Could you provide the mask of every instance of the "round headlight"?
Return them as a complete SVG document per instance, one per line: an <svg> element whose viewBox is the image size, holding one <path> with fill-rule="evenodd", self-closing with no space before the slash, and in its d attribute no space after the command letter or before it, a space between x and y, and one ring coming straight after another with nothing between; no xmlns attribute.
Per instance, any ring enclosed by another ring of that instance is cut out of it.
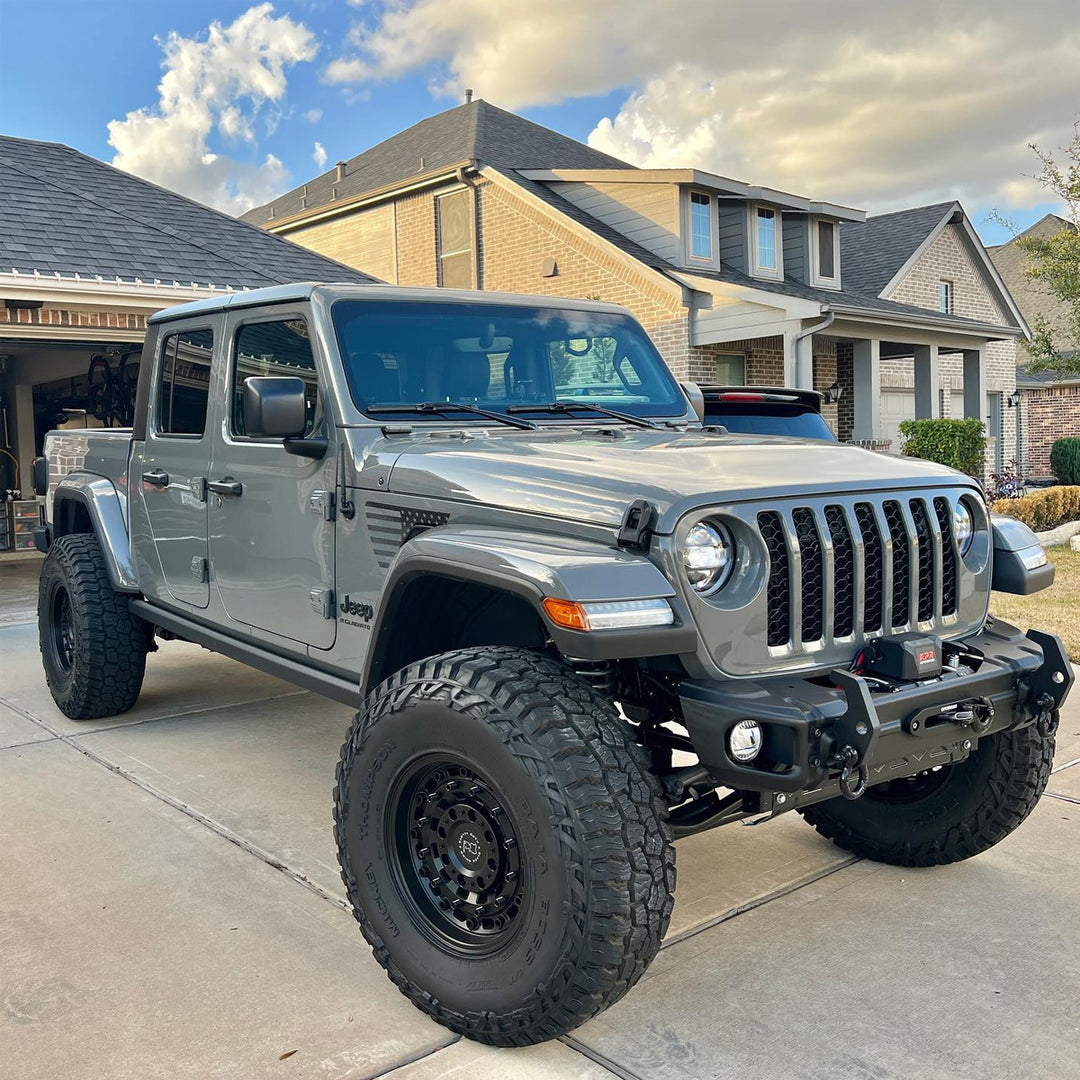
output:
<svg viewBox="0 0 1080 1080"><path fill-rule="evenodd" d="M970 547L974 532L972 514L966 505L959 500L955 506L953 514L953 522L956 541L960 554L964 556Z"/></svg>
<svg viewBox="0 0 1080 1080"><path fill-rule="evenodd" d="M700 521L689 530L683 549L683 564L687 579L694 590L701 595L708 595L723 586L730 576L734 566L734 546L729 533L721 526Z"/></svg>

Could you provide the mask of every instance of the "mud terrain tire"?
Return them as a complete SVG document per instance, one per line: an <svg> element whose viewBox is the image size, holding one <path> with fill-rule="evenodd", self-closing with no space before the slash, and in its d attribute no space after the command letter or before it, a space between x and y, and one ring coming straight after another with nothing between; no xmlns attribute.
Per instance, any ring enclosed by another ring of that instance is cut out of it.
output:
<svg viewBox="0 0 1080 1080"><path fill-rule="evenodd" d="M798 811L817 831L848 851L874 860L895 865L927 867L960 861L981 853L1005 838L1025 819L1037 803L1048 781L1056 745L1053 736L1044 736L1034 726L984 737L966 760L919 776L871 787L861 799L852 802L839 797Z"/></svg>
<svg viewBox="0 0 1080 1080"><path fill-rule="evenodd" d="M39 641L47 684L57 706L69 719L80 720L108 717L124 713L134 705L140 693L151 636L149 625L129 612L129 596L113 590L98 540L91 534L73 534L58 538L51 546L40 575L38 607Z"/></svg>
<svg viewBox="0 0 1080 1080"><path fill-rule="evenodd" d="M343 745L335 793L335 833L346 891L363 933L390 978L417 1007L452 1030L488 1044L518 1047L559 1036L599 1013L633 986L655 956L669 923L676 872L666 805L647 759L610 703L563 665L525 650L482 646L444 654L404 668L369 694Z"/></svg>

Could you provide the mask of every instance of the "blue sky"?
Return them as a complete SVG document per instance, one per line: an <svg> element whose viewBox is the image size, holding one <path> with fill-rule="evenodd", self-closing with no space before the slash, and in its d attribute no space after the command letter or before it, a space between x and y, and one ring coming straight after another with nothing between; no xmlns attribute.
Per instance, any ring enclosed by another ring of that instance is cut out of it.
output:
<svg viewBox="0 0 1080 1080"><path fill-rule="evenodd" d="M952 0L947 14L929 0L867 6L854 0L773 0L764 26L761 1L729 0L706 7L688 37L684 10L658 0L398 0L394 3L307 0L254 7L250 2L129 0L0 0L0 127L7 134L58 141L235 212L322 172L314 157L319 142L329 166L460 100L463 87L555 129L642 165L695 165L728 175L880 211L958 196L989 244L1008 236L985 216L995 206L1023 227L1056 206L1024 176L1036 164L1026 144L1063 145L1080 111L1080 35L1066 0L1028 3L1018 14L1006 0ZM176 101L159 95L159 82L168 70ZM933 33L917 26L923 4Z"/></svg>

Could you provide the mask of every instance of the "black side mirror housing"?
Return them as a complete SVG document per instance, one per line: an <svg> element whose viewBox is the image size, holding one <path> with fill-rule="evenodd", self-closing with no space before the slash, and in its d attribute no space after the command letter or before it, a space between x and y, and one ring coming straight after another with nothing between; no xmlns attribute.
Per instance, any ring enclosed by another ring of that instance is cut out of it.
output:
<svg viewBox="0 0 1080 1080"><path fill-rule="evenodd" d="M301 378L292 376L252 376L244 380L242 404L245 432L247 436L255 438L297 438L303 436L306 426L305 384Z"/></svg>

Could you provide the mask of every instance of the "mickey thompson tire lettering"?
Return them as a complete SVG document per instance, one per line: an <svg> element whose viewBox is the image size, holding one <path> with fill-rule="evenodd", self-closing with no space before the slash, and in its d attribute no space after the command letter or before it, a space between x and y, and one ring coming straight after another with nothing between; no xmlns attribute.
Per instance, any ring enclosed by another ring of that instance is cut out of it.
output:
<svg viewBox="0 0 1080 1080"><path fill-rule="evenodd" d="M967 859L993 846L1019 826L1039 801L1051 771L1055 745L1054 736L1044 736L1034 726L983 737L968 759L914 777L873 787L857 802L836 798L798 810L817 831L848 851L877 861L906 866L942 865Z"/></svg>
<svg viewBox="0 0 1080 1080"><path fill-rule="evenodd" d="M676 868L665 802L645 756L610 703L559 663L526 650L487 647L464 649L419 662L395 674L369 694L343 745L335 791L335 832L345 888L362 931L391 980L419 1008L450 1029L496 1046L522 1046L558 1036L592 1017L626 993L654 958L670 920ZM490 845L513 827L511 874L515 915L506 929L464 945L438 936L424 914L427 894L408 891L402 846L413 859L412 837L421 827L400 829L401 820L431 822L427 793L449 773L452 805L457 765L442 771L440 761L461 762L460 774L478 777L476 784L460 783L491 820L471 817L458 832L457 867L466 870L481 845L492 869L503 856ZM432 778L418 795L406 785L431 762ZM486 804L475 793L491 787Z"/></svg>
<svg viewBox="0 0 1080 1080"><path fill-rule="evenodd" d="M152 628L129 611L129 597L113 590L98 539L93 534L72 534L58 538L51 546L40 575L38 608L39 640L46 680L54 700L63 713L74 721L120 715L133 707L141 691Z"/></svg>

